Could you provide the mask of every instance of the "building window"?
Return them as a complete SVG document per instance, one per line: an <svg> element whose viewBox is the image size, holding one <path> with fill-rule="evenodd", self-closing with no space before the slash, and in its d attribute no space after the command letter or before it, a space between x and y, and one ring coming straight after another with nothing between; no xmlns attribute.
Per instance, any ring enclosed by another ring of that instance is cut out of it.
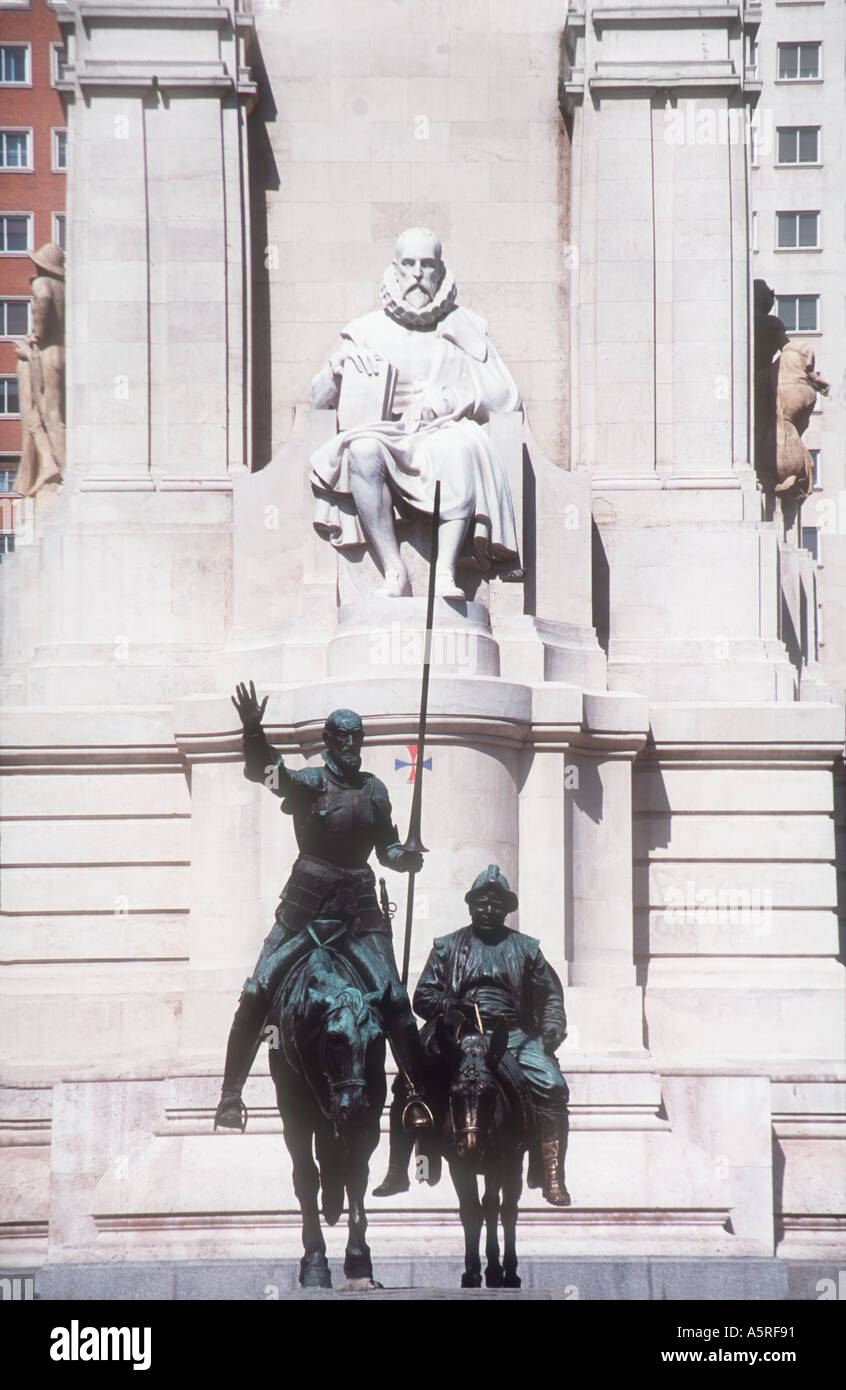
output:
<svg viewBox="0 0 846 1390"><path fill-rule="evenodd" d="M32 248L32 213L1 213L0 218L0 254L13 255L24 254Z"/></svg>
<svg viewBox="0 0 846 1390"><path fill-rule="evenodd" d="M67 80L67 72L68 60L67 51L63 43L55 42L50 45L51 57L51 84L55 86L56 84Z"/></svg>
<svg viewBox="0 0 846 1390"><path fill-rule="evenodd" d="M52 167L54 172L65 172L67 168L67 130L60 128L52 128Z"/></svg>
<svg viewBox="0 0 846 1390"><path fill-rule="evenodd" d="M19 459L15 458L15 467L9 467L9 459L7 455L0 463L0 494L14 492L14 484L19 464Z"/></svg>
<svg viewBox="0 0 846 1390"><path fill-rule="evenodd" d="M2 129L0 133L0 169L8 171L19 170L28 170L32 169L31 152L31 146L32 142L30 130L20 130Z"/></svg>
<svg viewBox="0 0 846 1390"><path fill-rule="evenodd" d="M0 299L0 338L19 338L24 337L30 332L31 312L31 303L29 299L16 298L14 299Z"/></svg>
<svg viewBox="0 0 846 1390"><path fill-rule="evenodd" d="M813 467L812 484L814 489L822 488L821 473L821 450L818 448L810 448L808 451L813 463Z"/></svg>
<svg viewBox="0 0 846 1390"><path fill-rule="evenodd" d="M0 376L0 417L20 417L20 408L17 376Z"/></svg>
<svg viewBox="0 0 846 1390"><path fill-rule="evenodd" d="M803 127L781 127L777 129L777 163L785 165L802 164L818 164L820 160L820 126L805 126Z"/></svg>
<svg viewBox="0 0 846 1390"><path fill-rule="evenodd" d="M801 528L801 538L802 547L809 552L815 561L820 562L821 558L820 552L819 531L817 527L806 526L803 524Z"/></svg>
<svg viewBox="0 0 846 1390"><path fill-rule="evenodd" d="M53 235L53 241L64 250L66 249L66 213L53 213L52 217Z"/></svg>
<svg viewBox="0 0 846 1390"><path fill-rule="evenodd" d="M30 44L26 44L0 44L0 84L7 85L30 85Z"/></svg>
<svg viewBox="0 0 846 1390"><path fill-rule="evenodd" d="M5 554L10 554L15 552L15 538L14 533L2 533L0 536L0 557Z"/></svg>
<svg viewBox="0 0 846 1390"><path fill-rule="evenodd" d="M819 211L792 212L777 212L777 237L776 244L779 249L819 248Z"/></svg>
<svg viewBox="0 0 846 1390"><path fill-rule="evenodd" d="M778 80L812 80L819 79L821 75L821 42L811 43L778 43Z"/></svg>
<svg viewBox="0 0 846 1390"><path fill-rule="evenodd" d="M819 295L791 295L789 296L778 296L776 312L788 332L817 332L819 317Z"/></svg>

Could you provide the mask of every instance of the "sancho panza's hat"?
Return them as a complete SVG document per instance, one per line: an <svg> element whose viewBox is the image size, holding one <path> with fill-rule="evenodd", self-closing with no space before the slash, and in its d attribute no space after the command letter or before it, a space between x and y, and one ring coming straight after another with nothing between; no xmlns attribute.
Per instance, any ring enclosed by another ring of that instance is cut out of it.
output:
<svg viewBox="0 0 846 1390"><path fill-rule="evenodd" d="M64 278L65 258L64 252L56 243L48 242L37 250L29 253L29 259L40 269L58 278Z"/></svg>
<svg viewBox="0 0 846 1390"><path fill-rule="evenodd" d="M518 899L516 894L511 890L507 880L501 872L498 865L493 864L488 866L486 870L479 874L472 886L465 896L466 903L471 906L476 899L484 893L491 892L496 893L502 901L506 914L516 911L518 907Z"/></svg>

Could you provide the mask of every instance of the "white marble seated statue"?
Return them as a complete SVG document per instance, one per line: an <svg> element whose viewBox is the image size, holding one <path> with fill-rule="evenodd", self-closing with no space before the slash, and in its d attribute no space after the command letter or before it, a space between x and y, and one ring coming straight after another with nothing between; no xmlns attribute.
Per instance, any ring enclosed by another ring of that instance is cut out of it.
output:
<svg viewBox="0 0 846 1390"><path fill-rule="evenodd" d="M313 381L309 403L315 409L338 408L339 434L311 456L311 483L317 499L314 527L339 549L369 541L384 578L376 593L397 598L411 593L397 538L396 516L433 515L435 482L442 482L436 592L443 598L464 598L454 572L469 532L473 552L460 561L488 571L493 561L519 563L514 511L502 460L482 426L493 412L519 410L520 393L488 336L484 319L457 304L457 288L443 261L440 240L427 229L413 228L401 234L381 287L382 308L359 317L344 328L330 358Z"/></svg>

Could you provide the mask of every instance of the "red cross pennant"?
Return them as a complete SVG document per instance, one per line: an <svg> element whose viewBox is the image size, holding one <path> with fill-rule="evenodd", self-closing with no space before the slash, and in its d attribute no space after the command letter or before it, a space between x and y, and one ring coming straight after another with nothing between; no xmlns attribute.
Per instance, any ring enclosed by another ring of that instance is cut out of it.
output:
<svg viewBox="0 0 846 1390"><path fill-rule="evenodd" d="M402 760L395 758L395 770L408 767L410 770L407 782L414 783L416 779L418 748L418 744L408 745L407 746L411 761ZM429 757L424 759L422 766L428 770L432 770L432 759Z"/></svg>

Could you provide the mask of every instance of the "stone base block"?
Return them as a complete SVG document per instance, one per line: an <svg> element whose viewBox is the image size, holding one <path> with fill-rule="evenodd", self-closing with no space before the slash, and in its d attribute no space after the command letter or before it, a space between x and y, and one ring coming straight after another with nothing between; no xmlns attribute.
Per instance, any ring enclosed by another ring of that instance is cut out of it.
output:
<svg viewBox="0 0 846 1390"><path fill-rule="evenodd" d="M385 1289L344 1295L341 1264L331 1261L335 1291L298 1291L298 1259L241 1261L153 1261L145 1263L48 1265L34 1272L34 1297L45 1300L175 1300L274 1301L344 1297L399 1300L484 1299L551 1299L572 1301L759 1300L817 1300L820 1296L818 1286L824 1279L838 1286L835 1265L815 1263L786 1263L774 1258L705 1259L534 1257L519 1260L522 1290L459 1290L463 1263L460 1258L443 1259L408 1255L402 1258L374 1260L374 1273Z"/></svg>
<svg viewBox="0 0 846 1390"><path fill-rule="evenodd" d="M338 612L338 627L328 649L327 665L330 678L354 673L363 675L408 674L420 672L424 661L426 622L426 598L362 599L341 606ZM480 604L455 600L436 599L433 620L431 658L433 670L446 674L497 676L500 671L499 650L491 634L488 612Z"/></svg>

